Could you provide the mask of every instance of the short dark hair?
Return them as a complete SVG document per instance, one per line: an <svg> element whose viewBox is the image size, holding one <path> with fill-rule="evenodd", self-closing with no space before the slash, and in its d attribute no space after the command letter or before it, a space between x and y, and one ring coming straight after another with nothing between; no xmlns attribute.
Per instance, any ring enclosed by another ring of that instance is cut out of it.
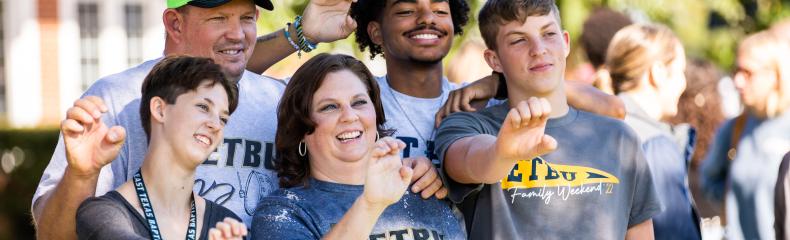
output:
<svg viewBox="0 0 790 240"><path fill-rule="evenodd" d="M488 0L481 9L479 15L479 28L482 36L488 48L492 50L497 50L496 39L497 35L501 26L513 21L517 21L524 22L528 16L541 16L553 13L561 29L561 22L560 13L556 5L554 0Z"/></svg>
<svg viewBox="0 0 790 240"><path fill-rule="evenodd" d="M275 138L275 146L277 154L275 161L275 169L278 173L279 185L284 188L297 186L306 182L310 170L308 156L298 156L298 148L305 135L313 133L317 124L311 120L311 106L315 92L319 89L328 74L344 70L348 70L360 78L367 88L367 92L375 109L377 130L380 136L389 136L393 131L384 128L385 118L378 85L374 77L363 63L349 55L321 53L304 63L294 74L290 80L280 101L278 109L278 126Z"/></svg>
<svg viewBox="0 0 790 240"><path fill-rule="evenodd" d="M219 84L224 88L228 97L229 109L230 114L234 112L238 104L238 89L237 85L231 82L222 71L221 67L209 58L204 58L185 56L167 56L154 66L143 82L141 90L142 96L140 102L140 116L143 128L145 131L147 139L150 143L151 127L151 121L150 102L153 97L160 97L168 104L174 104L178 96L197 89L202 83L207 82L212 86Z"/></svg>
<svg viewBox="0 0 790 240"><path fill-rule="evenodd" d="M374 58L383 51L381 47L373 42L368 34L367 29L368 24L373 21L382 22L382 13L386 5L387 0L359 0L355 3L352 3L350 14L357 24L356 35L356 42L358 43L360 51L364 52L367 47L370 52L370 59ZM461 35L463 32L463 28L468 22L470 9L466 0L447 0L450 6L450 12L454 27L453 27L455 35Z"/></svg>
<svg viewBox="0 0 790 240"><path fill-rule="evenodd" d="M596 69L605 63L607 49L614 35L621 29L633 23L629 17L621 13L605 7L601 7L594 10L584 23L580 40L588 59Z"/></svg>

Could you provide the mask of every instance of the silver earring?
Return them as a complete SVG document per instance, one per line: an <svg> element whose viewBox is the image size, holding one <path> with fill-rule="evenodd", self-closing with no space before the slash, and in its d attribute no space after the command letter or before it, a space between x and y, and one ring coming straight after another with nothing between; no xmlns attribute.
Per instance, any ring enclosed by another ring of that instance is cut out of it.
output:
<svg viewBox="0 0 790 240"><path fill-rule="evenodd" d="M299 145L298 146L298 152L300 156L304 157L306 154L307 150L306 145L304 141L300 141Z"/></svg>
<svg viewBox="0 0 790 240"><path fill-rule="evenodd" d="M379 132L377 130L376 132L376 140L377 142L380 138Z"/></svg>

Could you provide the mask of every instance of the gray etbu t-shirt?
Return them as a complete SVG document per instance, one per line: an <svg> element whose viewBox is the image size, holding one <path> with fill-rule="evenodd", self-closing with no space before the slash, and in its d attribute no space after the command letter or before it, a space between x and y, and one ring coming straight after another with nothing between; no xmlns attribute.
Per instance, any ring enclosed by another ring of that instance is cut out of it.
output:
<svg viewBox="0 0 790 240"><path fill-rule="evenodd" d="M552 153L529 160L520 160L509 174L496 184L460 184L442 174L450 190L450 200L461 203L470 239L623 239L628 228L648 220L660 211L660 206L647 163L642 153L638 137L623 122L570 108L565 116L548 120L546 133L558 140L558 149ZM458 139L482 134L497 135L503 121L510 108L507 102L473 113L454 113L441 123L437 138L437 153L442 160L449 146Z"/></svg>
<svg viewBox="0 0 790 240"><path fill-rule="evenodd" d="M284 82L246 71L239 82L239 104L224 129L224 142L218 149L221 156L219 160L208 160L197 168L194 191L205 199L212 201L233 211L249 226L255 208L262 197L278 188L276 175L273 170L274 148L274 138L276 130L276 108L285 87ZM116 188L133 176L142 164L147 147L146 137L140 120L139 109L142 82L152 68L160 59L148 61L131 69L99 79L82 96L94 95L103 99L109 110L102 118L107 126L121 125L127 130L127 138L117 158L110 164L101 169L95 195L100 196ZM44 173L33 199L33 203L44 194L53 190L62 177L67 164L62 136Z"/></svg>
<svg viewBox="0 0 790 240"><path fill-rule="evenodd" d="M436 98L419 98L400 93L391 88L388 82L386 76L376 77L380 88L380 96L387 120L386 126L395 130L394 137L404 142L406 146L403 151L403 158L424 156L430 159L438 168L439 164L438 158L434 153L434 139L435 135L434 120L435 114L442 106L448 97L450 92L458 88L458 85L449 82L446 78L442 78L442 92L440 96Z"/></svg>
<svg viewBox="0 0 790 240"><path fill-rule="evenodd" d="M364 185L350 185L321 181L310 178L308 186L277 190L269 196L263 199L254 217L251 233L251 239L319 239L328 234L332 227L339 222L363 191ZM370 240L408 239L439 240L455 240L466 239L459 220L452 213L449 202L440 200L433 197L429 199L424 199L408 190L399 201L387 207L378 220L369 236Z"/></svg>

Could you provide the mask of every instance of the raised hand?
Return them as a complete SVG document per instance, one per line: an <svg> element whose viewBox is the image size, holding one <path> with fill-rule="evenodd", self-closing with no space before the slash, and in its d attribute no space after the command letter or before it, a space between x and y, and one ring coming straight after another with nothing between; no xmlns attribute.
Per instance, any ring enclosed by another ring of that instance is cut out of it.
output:
<svg viewBox="0 0 790 240"><path fill-rule="evenodd" d="M516 107L511 109L508 113L497 138L495 150L496 148L497 159L512 161L519 160L528 160L533 158L553 151L557 146L556 140L552 137L544 133L547 121L551 111L551 107L548 101L544 98L539 98L532 97L525 101L519 102Z"/></svg>
<svg viewBox="0 0 790 240"><path fill-rule="evenodd" d="M348 14L352 3L358 0L311 0L304 11L303 16L302 28L305 35L308 39L317 43L324 42L332 42L338 40L347 38L350 34L356 30L357 25L355 20Z"/></svg>
<svg viewBox="0 0 790 240"><path fill-rule="evenodd" d="M124 128L117 126L109 128L102 122L101 115L107 111L107 107L100 98L93 96L88 96L76 101L73 106L67 112L67 118L61 122L61 129L66 150L66 155L68 163L68 167L74 174L82 176L97 176L101 168L112 161L118 154L126 135Z"/></svg>
<svg viewBox="0 0 790 240"><path fill-rule="evenodd" d="M210 229L208 232L208 240L241 240L245 236L247 236L247 228L245 224L236 220L232 218L226 217L222 222L218 222L215 227Z"/></svg>
<svg viewBox="0 0 790 240"><path fill-rule="evenodd" d="M364 200L372 205L379 206L387 206L396 202L402 197L410 183L414 171L408 166L401 163L400 151L406 146L403 142L390 137L385 137L377 141L371 153L371 157L368 164L363 194Z"/></svg>

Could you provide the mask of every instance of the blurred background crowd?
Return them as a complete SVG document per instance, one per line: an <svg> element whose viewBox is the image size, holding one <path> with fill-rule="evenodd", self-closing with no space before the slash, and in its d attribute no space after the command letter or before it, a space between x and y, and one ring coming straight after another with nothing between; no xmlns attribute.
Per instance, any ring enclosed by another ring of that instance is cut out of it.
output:
<svg viewBox="0 0 790 240"><path fill-rule="evenodd" d="M66 110L94 80L161 55L164 38L160 14L165 9L164 1L136 0L40 0L31 1L0 0L0 239L33 239L34 232L30 216L30 200L57 141L58 125ZM697 141L693 152L689 150L688 183L701 218L721 216L725 208L720 201L707 201L698 174L717 130L725 120L739 116L743 110L734 79L737 71L738 45L751 34L771 28L781 34L790 35L790 16L790 0L558 0L564 28L570 33L572 50L568 61L566 80L584 82L612 92L611 83L606 83L599 68L605 64L607 47L617 31L631 23L658 23L668 26L682 42L687 60L685 74L687 85L679 100L677 115L664 121L674 124L687 124L696 129ZM456 38L449 56L444 59L446 75L452 82L471 82L492 73L481 56L485 48L473 15L462 36ZM305 0L273 0L276 11L263 13L258 22L258 33L262 35L281 28L306 6ZM368 54L360 52L352 36L345 40L320 45L317 52L345 53L363 60L376 76L385 74L383 58L370 59ZM289 77L309 56L292 55L269 69L265 75L281 78ZM471 0L472 13L476 13L484 0Z"/></svg>

